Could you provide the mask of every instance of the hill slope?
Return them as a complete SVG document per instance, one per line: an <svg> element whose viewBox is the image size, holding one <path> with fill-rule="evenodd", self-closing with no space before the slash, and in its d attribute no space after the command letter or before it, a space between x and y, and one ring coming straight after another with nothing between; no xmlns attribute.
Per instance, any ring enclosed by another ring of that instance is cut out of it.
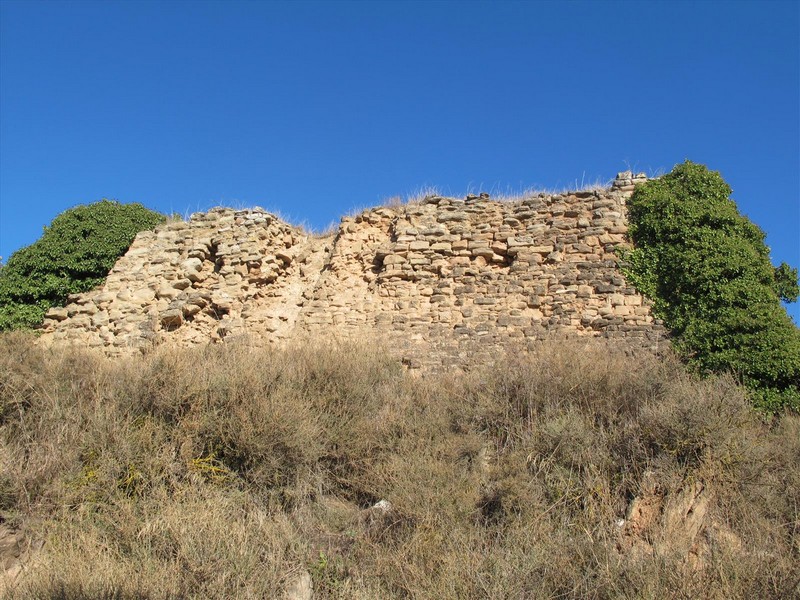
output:
<svg viewBox="0 0 800 600"><path fill-rule="evenodd" d="M784 598L797 595L800 558L800 418L793 413L767 424L749 407L746 394L727 378L697 381L671 358L627 357L595 341L544 344L531 356L500 355L465 374L415 377L379 346L319 345L257 350L224 345L182 350L165 347L147 355L113 360L82 352L54 353L19 335L0 336L0 537L18 549L2 556L18 575L5 578L6 592L17 598L310 598L349 598L588 598L635 597Z"/></svg>

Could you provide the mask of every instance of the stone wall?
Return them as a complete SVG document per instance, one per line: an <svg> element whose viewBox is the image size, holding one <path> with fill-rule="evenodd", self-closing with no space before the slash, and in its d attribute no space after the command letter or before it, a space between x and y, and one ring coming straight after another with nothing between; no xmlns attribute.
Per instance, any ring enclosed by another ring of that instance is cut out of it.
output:
<svg viewBox="0 0 800 600"><path fill-rule="evenodd" d="M484 194L460 199L433 196L406 205L369 209L357 216L343 218L337 232L327 237L310 235L261 210L216 209L138 235L127 254L116 263L102 289L72 297L65 308L51 309L43 327L42 344L74 343L120 354L166 342L183 346L235 339L258 345L304 336L358 337L377 334L387 338L410 366L462 361L478 352L512 343L522 345L556 334L601 336L649 349L665 338L665 331L651 315L647 302L627 283L619 269L615 247L626 244L625 199L645 176L622 172L608 190L534 196L497 203Z"/></svg>

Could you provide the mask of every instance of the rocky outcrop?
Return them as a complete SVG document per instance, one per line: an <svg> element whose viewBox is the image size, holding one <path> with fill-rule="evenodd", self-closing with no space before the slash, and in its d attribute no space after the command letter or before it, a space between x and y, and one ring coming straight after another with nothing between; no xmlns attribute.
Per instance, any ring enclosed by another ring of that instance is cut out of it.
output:
<svg viewBox="0 0 800 600"><path fill-rule="evenodd" d="M713 508L716 500L712 485L707 485L702 480L687 481L677 489L668 490L651 470L644 473L639 494L629 505L626 517L617 523L620 533L617 550L634 561L657 557L664 559L671 557L680 557L682 567L687 574L707 568L714 551L743 556L748 554L743 542L725 523L713 516Z"/></svg>
<svg viewBox="0 0 800 600"><path fill-rule="evenodd" d="M622 173L608 190L532 196L505 202L492 201L485 193L460 199L432 196L401 206L370 209L342 220L336 234L315 237L259 209L237 211L221 208L193 215L188 222L174 222L138 235L126 255L115 265L102 289L71 297L67 307L50 310L40 339L44 344L77 343L118 355L166 342L184 346L219 341L245 340L253 344L270 344L305 335L359 336L378 333L388 338L410 366L448 363L509 343L522 345L558 333L604 337L651 349L666 335L641 295L626 282L618 267L617 248L626 244L625 199L644 176Z"/></svg>

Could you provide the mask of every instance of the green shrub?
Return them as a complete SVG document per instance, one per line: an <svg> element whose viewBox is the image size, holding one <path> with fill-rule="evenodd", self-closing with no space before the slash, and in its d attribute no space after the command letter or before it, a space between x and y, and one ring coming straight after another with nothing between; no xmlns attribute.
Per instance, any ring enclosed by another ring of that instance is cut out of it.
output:
<svg viewBox="0 0 800 600"><path fill-rule="evenodd" d="M30 328L40 324L49 307L63 304L69 294L85 292L102 283L115 262L128 248L138 232L152 228L165 220L165 216L152 211L137 203L123 205L115 201L103 200L92 204L79 206L66 211L55 218L38 241L14 253L0 271L0 330Z"/></svg>
<svg viewBox="0 0 800 600"><path fill-rule="evenodd" d="M800 408L800 332L781 305L781 301L795 301L798 296L797 270L783 264L776 268L771 265L764 233L737 210L736 204L730 197L731 189L717 172L709 171L705 166L686 161L668 174L638 187L628 202L630 229L634 250L627 255L629 278L636 287L654 301L654 311L675 334L677 348L702 372L733 371L753 391L756 405L771 411L787 406Z"/></svg>

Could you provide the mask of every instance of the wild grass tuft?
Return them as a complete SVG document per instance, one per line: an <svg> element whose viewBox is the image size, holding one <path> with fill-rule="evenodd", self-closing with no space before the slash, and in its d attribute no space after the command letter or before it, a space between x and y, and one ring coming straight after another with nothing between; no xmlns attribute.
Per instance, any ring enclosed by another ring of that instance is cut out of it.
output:
<svg viewBox="0 0 800 600"><path fill-rule="evenodd" d="M272 350L217 346L191 350L161 348L145 356L113 361L78 351L50 351L34 345L31 337L0 335L0 514L7 523L23 524L28 536L44 543L4 592L14 598L280 598L304 572L312 578L315 598L562 598L661 597L775 598L796 595L800 554L800 417L789 413L768 422L750 409L745 393L729 378L697 380L675 360L625 356L598 344L546 343L530 356L510 354L465 374L412 377L378 345L315 344ZM633 498L673 499L701 484L711 502L689 552L659 524L647 529L631 549L626 533Z"/></svg>

